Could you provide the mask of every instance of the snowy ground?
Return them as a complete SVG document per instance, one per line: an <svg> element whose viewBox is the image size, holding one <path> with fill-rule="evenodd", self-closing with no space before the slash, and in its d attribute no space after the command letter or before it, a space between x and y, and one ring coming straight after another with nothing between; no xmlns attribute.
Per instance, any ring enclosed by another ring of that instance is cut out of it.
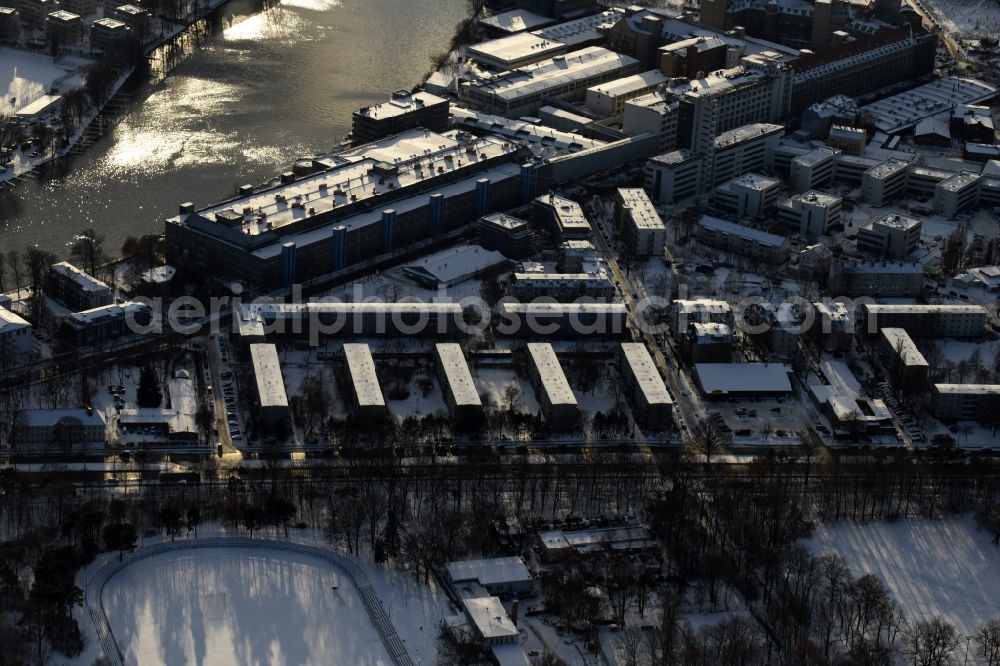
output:
<svg viewBox="0 0 1000 666"><path fill-rule="evenodd" d="M946 31L955 37L973 38L983 36L995 37L1000 30L1000 5L993 0L921 0L921 4L931 15L936 22Z"/></svg>
<svg viewBox="0 0 1000 666"><path fill-rule="evenodd" d="M391 663L364 609L345 576L321 560L263 548L257 552L244 549L213 549L185 551L150 558L125 569L110 580L103 595L110 621L123 650L142 658L127 663L152 664L240 664L321 664L325 666ZM433 584L425 587L406 572L375 564L367 555L353 557L367 575L415 663L434 664L440 619L451 612L445 594ZM79 607L74 612L88 642L84 653L73 659L56 660L68 666L90 666L101 651L90 618ZM330 548L318 530L292 530L291 541ZM247 536L244 532L212 524L200 527L198 536ZM79 572L77 584L84 587L89 576L117 554L102 554L96 562ZM262 537L283 539L277 530L266 530ZM145 546L163 540L158 536L144 539ZM335 583L339 589L335 594L330 588Z"/></svg>
<svg viewBox="0 0 1000 666"><path fill-rule="evenodd" d="M202 664L224 665L277 664L390 664L390 659L349 580L334 568L320 560L297 554L264 550L247 552L236 549L210 549L157 556L130 566L110 580L103 597L115 635L128 661L145 665Z"/></svg>
<svg viewBox="0 0 1000 666"><path fill-rule="evenodd" d="M51 56L28 52L8 47L0 47L0 98L7 104L12 99L16 99L14 110L18 110L47 92L58 80L70 72L56 64Z"/></svg>
<svg viewBox="0 0 1000 666"><path fill-rule="evenodd" d="M820 525L815 536L807 543L814 553L837 553L844 557L854 574L872 573L880 578L910 618L927 619L939 616L953 624L962 636L975 634L980 626L993 617L1000 617L1000 576L995 575L1000 568L1000 548L992 545L988 534L977 530L972 519L967 517L940 521L919 520L859 525Z"/></svg>

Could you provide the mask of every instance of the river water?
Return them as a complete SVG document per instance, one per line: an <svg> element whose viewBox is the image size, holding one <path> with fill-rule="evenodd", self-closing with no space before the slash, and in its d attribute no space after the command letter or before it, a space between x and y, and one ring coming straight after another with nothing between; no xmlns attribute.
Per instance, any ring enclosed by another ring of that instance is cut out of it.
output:
<svg viewBox="0 0 1000 666"><path fill-rule="evenodd" d="M35 244L61 255L74 233L92 226L105 236L107 251L116 255L125 237L163 230L162 219L176 214L179 202L192 201L199 207L232 195L239 184L260 182L288 168L297 156L326 152L349 131L352 110L387 98L393 89L414 87L430 69L433 57L447 49L457 24L469 15L467 0L285 0L263 10L251 0L233 0L215 15L200 37L197 30L180 45L181 59L159 52L148 77L131 87L135 100L117 125L85 153L72 159L64 176L39 182L25 181L13 191L0 194L0 251Z"/></svg>

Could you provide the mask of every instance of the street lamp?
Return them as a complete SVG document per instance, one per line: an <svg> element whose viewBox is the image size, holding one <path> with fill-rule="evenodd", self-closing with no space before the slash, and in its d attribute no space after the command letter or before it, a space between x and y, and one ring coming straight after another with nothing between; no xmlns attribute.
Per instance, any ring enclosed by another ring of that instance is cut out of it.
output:
<svg viewBox="0 0 1000 666"><path fill-rule="evenodd" d="M968 663L969 649L971 641L975 636L967 635L966 637L967 641L966 652L965 650L964 666L967 666Z"/></svg>

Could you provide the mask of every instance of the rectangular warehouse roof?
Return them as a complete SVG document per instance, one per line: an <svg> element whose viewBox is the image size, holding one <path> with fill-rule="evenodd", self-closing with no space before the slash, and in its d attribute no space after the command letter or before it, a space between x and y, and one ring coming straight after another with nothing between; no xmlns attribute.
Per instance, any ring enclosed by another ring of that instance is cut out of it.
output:
<svg viewBox="0 0 1000 666"><path fill-rule="evenodd" d="M729 396L764 394L791 393L792 387L788 376L790 369L784 364L738 363L701 363L694 365L699 384L706 395Z"/></svg>

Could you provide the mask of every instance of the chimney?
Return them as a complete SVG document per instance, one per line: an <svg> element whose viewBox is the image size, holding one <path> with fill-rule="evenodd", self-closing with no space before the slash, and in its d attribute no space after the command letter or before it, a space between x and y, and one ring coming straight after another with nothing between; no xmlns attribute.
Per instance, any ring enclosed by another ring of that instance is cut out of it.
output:
<svg viewBox="0 0 1000 666"><path fill-rule="evenodd" d="M511 621L516 628L518 625L519 603L519 599L515 598L513 601L511 608Z"/></svg>

